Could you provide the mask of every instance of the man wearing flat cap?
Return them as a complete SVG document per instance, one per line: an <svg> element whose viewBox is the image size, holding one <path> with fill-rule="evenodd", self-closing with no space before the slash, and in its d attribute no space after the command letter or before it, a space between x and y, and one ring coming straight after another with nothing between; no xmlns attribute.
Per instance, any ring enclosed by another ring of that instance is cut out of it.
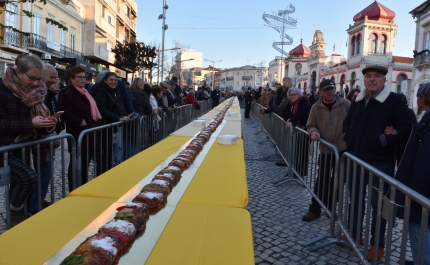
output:
<svg viewBox="0 0 430 265"><path fill-rule="evenodd" d="M391 92L390 87L385 85L387 68L375 65L371 65L362 70L365 89L361 91L351 103L351 106L343 123L343 138L347 145L347 151L393 178L395 163L395 146L409 137L412 127L412 123L406 106L403 100L398 94ZM355 191L354 198L350 198L355 203L349 207L352 211L349 216L353 215L352 227L348 227L353 236L362 236L362 226L365 208L364 198L367 184L372 195L371 204L371 234L370 247L367 257L369 261L380 260L384 253L385 240L386 220L381 219L379 232L376 236L378 198L379 178L373 177L372 183L369 183L369 172L364 169L364 182L363 193L360 195L360 170L358 166L355 183L353 183L353 172L347 172L350 177L350 196ZM357 221L359 214L359 199L362 204L361 219ZM387 189L387 185L382 188L385 195ZM379 245L375 246L377 236L379 240Z"/></svg>
<svg viewBox="0 0 430 265"><path fill-rule="evenodd" d="M317 141L321 138L336 146L338 148L340 155L347 149L346 144L343 140L342 125L350 106L349 100L336 96L336 85L332 80L324 79L319 86L319 91L321 98L312 106L306 126L309 135L312 141ZM319 170L317 179L315 181L314 192L327 208L328 210L332 210L332 201L334 193L334 179L332 175L335 171L335 156L332 149L320 144L320 153L318 161ZM302 220L308 222L320 217L321 211L321 207L315 198L312 197L308 212L303 216Z"/></svg>

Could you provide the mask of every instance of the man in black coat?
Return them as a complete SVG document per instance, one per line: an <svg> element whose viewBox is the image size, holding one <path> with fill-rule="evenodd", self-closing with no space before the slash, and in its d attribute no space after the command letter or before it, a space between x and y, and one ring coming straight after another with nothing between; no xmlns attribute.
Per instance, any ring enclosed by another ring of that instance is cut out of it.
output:
<svg viewBox="0 0 430 265"><path fill-rule="evenodd" d="M400 142L408 137L411 131L412 124L405 104L399 95L391 92L389 87L384 87L386 80L385 76L388 72L386 68L379 66L370 66L363 69L364 81L365 89L360 92L353 101L343 124L343 128L344 140L347 145L347 151L390 176L394 176L395 156L395 146ZM371 261L374 259L374 251L377 247L377 258L378 262L384 254L386 221L381 218L379 235L376 235L377 219L378 191L372 187L379 187L379 179L373 176L373 183L369 183L369 173L365 170L364 181L364 185L369 185L369 190L372 194L371 209L372 218L371 227L371 247L368 253L367 259ZM362 228L365 206L364 198L366 189L363 186L363 193L360 195L360 177L356 177L356 181L354 184L351 176L350 186L351 196L354 189L356 198L351 198L351 201L355 199L355 203L352 206L353 223L349 230L354 235L358 234L361 238ZM362 200L362 205L361 220L357 220L359 212L359 196ZM377 237L379 237L379 246L373 246ZM358 171L356 176L361 176ZM352 172L348 173L352 176Z"/></svg>
<svg viewBox="0 0 430 265"><path fill-rule="evenodd" d="M214 90L211 92L210 97L212 100L212 108L213 108L219 105L219 101L220 101L221 94L217 85Z"/></svg>
<svg viewBox="0 0 430 265"><path fill-rule="evenodd" d="M251 107L251 103L253 99L251 93L251 87L248 87L248 89L245 93L245 118L250 118L249 115L250 115Z"/></svg>
<svg viewBox="0 0 430 265"><path fill-rule="evenodd" d="M428 159L430 155L430 83L425 83L417 90L417 99L418 109L426 112L419 123L414 125L402 159L396 174L396 179L407 186L425 197L430 199L430 164ZM412 255L416 265L418 261L418 252L420 245L420 235L425 233L425 245L423 246L423 264L430 264L430 216L428 219L425 231L420 230L422 214L422 206L412 200L409 218L409 236ZM400 205L405 205L405 195L398 191L396 193L396 203ZM397 207L397 217L401 219L405 219L403 207Z"/></svg>

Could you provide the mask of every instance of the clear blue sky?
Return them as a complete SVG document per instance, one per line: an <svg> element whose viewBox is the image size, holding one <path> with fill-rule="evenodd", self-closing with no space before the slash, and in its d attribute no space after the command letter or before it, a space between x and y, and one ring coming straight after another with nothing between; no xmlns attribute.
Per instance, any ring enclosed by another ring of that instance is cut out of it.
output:
<svg viewBox="0 0 430 265"><path fill-rule="evenodd" d="M262 19L262 14L285 9L291 3L297 10L290 16L298 21L296 29L288 29L287 34L294 38L294 43L284 48L288 51L299 45L302 35L304 44L310 47L315 30L322 30L326 44L326 54L333 54L333 45L335 44L335 53L340 53L340 43L342 39L342 54L346 57L345 46L347 35L346 31L353 22L353 16L373 2L373 0L352 1L348 0L331 0L327 1L305 0L286 2L275 0L256 1L252 0L220 0L216 1L188 0L167 0L168 7L165 23L169 26L165 38L165 49L174 47L175 40L190 48L203 53L203 59L216 60L223 60L214 67L228 68L242 66L248 64L254 65L264 60L267 65L273 59L280 54L272 48L272 41L280 41L279 35L274 29L267 27ZM378 2L389 8L396 13L395 21L398 26L398 32L394 46L394 55L412 57L413 53L415 37L415 21L409 13L413 9L426 1L422 0L382 0ZM162 37L162 21L157 18L162 12L162 0L138 1L138 21L137 36L139 40L148 43L161 43ZM208 66L210 62L203 62L204 67Z"/></svg>

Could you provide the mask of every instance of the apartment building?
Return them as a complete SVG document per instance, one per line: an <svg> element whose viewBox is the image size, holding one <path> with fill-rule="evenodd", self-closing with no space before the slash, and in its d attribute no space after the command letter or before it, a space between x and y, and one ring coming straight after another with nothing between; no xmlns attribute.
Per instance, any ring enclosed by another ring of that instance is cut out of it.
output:
<svg viewBox="0 0 430 265"><path fill-rule="evenodd" d="M11 12L3 12L0 20L4 25L13 27L28 34L23 34L12 30L8 28L1 29L1 34L3 38L0 43L0 77L3 74L7 64L14 64L15 57L22 53L29 53L37 55L47 62L51 63L58 70L60 77L64 78L67 70L70 65L62 61L64 58L72 60L85 62L82 52L81 37L83 20L79 13L79 6L77 6L71 1L66 2L53 0L48 0L45 5L39 2L35 2L34 4L15 1L10 1L4 7ZM51 23L46 23L46 17L61 23L67 30L61 29ZM23 14L23 9L31 12L35 15L31 18ZM90 65L85 64L88 73L95 72L95 66L91 68Z"/></svg>
<svg viewBox="0 0 430 265"><path fill-rule="evenodd" d="M110 50L115 47L117 42L121 43L125 40L131 42L136 40L137 26L137 3L133 0L78 0L82 5L82 9L81 14L84 19L83 34L83 51L87 59L92 63L97 65L98 69L105 68L117 73L121 78L126 78L126 72L122 69L115 68L113 65L115 61L114 55Z"/></svg>

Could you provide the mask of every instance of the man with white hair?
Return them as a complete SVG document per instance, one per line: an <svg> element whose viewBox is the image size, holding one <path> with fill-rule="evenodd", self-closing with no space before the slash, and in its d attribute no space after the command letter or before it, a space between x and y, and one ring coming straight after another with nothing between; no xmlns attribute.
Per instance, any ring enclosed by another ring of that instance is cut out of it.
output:
<svg viewBox="0 0 430 265"><path fill-rule="evenodd" d="M362 160L390 176L394 176L395 158L395 146L408 137L411 131L412 123L405 104L403 100L398 94L391 92L390 85L385 87L387 69L381 66L371 65L362 70L365 88L353 100L347 115L343 123L343 138L347 145L347 151ZM381 217L379 235L376 234L377 226L378 190L371 187L379 187L379 178L373 177L371 183L367 169L364 173L364 183L360 183L360 178L356 178L355 183L350 183L351 202L356 202L350 207L352 212L349 216L353 216L353 220L348 220L350 235L362 237L364 212L366 207L364 198L367 185L372 195L371 205L366 205L371 208L371 231L370 248L366 259L372 261L376 260L379 262L384 253L386 220ZM388 188L385 183L382 193L386 192ZM360 176L360 168L358 168L356 174ZM374 246L378 237L379 245ZM360 243L361 239L356 238ZM347 172L352 176L352 172ZM360 207L361 211L359 216Z"/></svg>

